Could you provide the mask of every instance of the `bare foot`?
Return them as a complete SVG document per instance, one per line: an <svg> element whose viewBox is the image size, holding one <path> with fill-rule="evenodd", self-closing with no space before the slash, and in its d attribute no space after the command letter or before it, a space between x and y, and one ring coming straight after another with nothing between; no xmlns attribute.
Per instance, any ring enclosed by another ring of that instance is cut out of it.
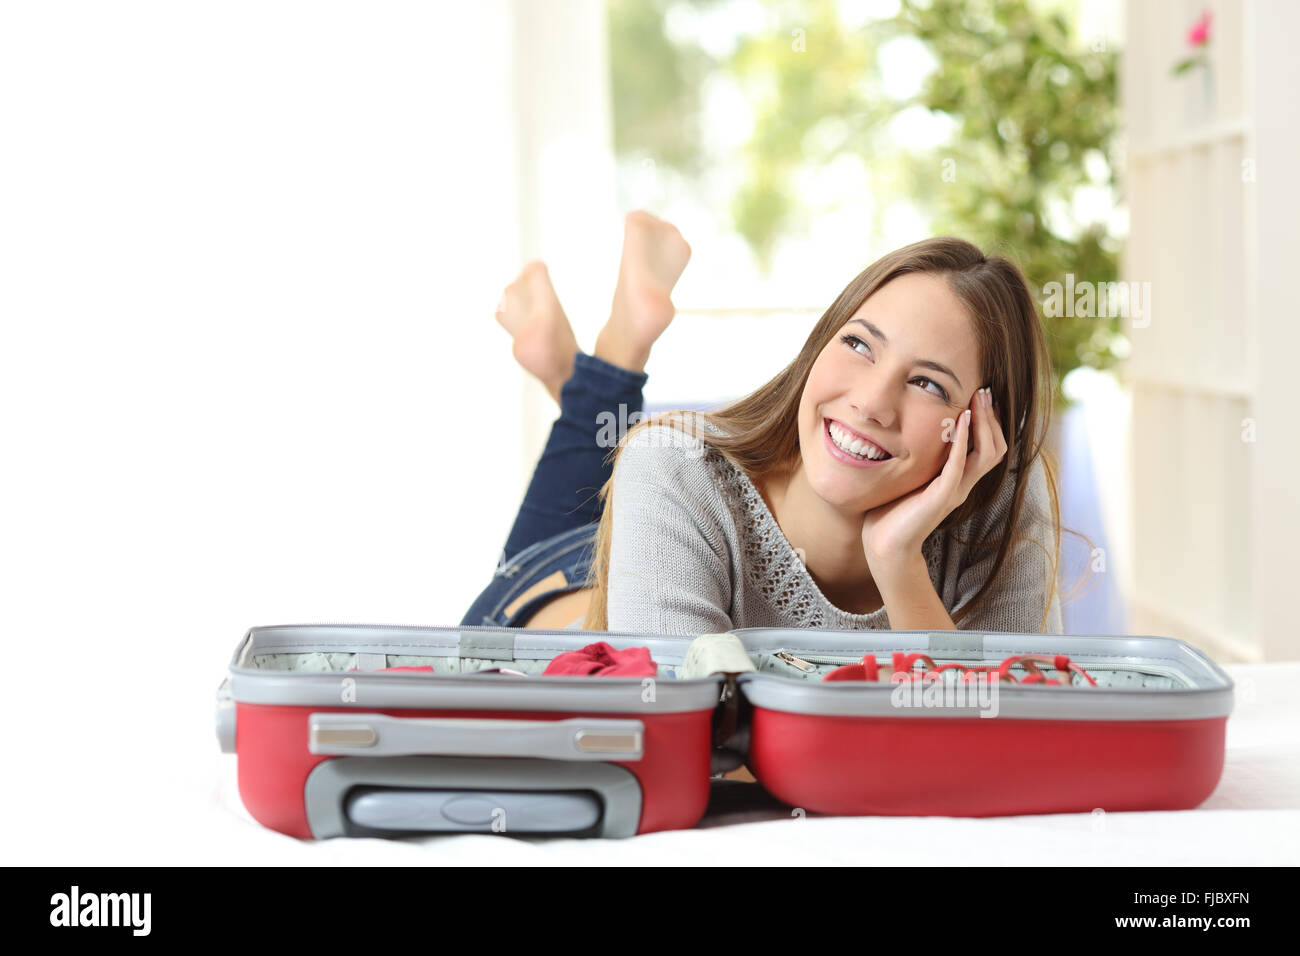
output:
<svg viewBox="0 0 1300 956"><path fill-rule="evenodd" d="M671 321L675 313L670 294L690 258L691 249L675 226L643 210L637 210L625 216L625 236L619 273L610 318L597 337L594 354L608 362L633 371L643 371L652 346Z"/></svg>
<svg viewBox="0 0 1300 956"><path fill-rule="evenodd" d="M495 314L496 319L513 337L512 353L521 366L539 379L558 404L561 387L572 376L574 357L578 350L578 344L550 280L548 270L541 260L533 260L526 264L517 278L506 287Z"/></svg>

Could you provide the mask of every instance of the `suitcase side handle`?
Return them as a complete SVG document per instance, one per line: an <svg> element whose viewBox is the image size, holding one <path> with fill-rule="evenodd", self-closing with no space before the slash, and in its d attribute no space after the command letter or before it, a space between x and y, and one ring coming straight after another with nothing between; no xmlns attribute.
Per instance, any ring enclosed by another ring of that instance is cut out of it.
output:
<svg viewBox="0 0 1300 956"><path fill-rule="evenodd" d="M215 722L217 739L222 753L236 753L236 707L227 677L219 686L216 695L216 718Z"/></svg>
<svg viewBox="0 0 1300 956"><path fill-rule="evenodd" d="M467 719L457 718L405 718L373 713L315 713L310 715L308 747L313 754L387 757L392 756L438 755L546 758L573 761L640 761L644 747L644 725L640 720L585 718L550 720Z"/></svg>

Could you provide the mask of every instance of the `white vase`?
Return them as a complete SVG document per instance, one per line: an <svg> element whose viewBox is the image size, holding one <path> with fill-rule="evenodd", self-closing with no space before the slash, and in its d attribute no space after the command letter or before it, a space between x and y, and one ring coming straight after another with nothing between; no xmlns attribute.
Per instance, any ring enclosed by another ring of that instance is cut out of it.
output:
<svg viewBox="0 0 1300 956"><path fill-rule="evenodd" d="M1214 65L1213 59L1208 59L1205 66L1200 70L1201 76L1201 95L1200 99L1204 113L1204 122L1212 123L1216 116L1216 87Z"/></svg>
<svg viewBox="0 0 1300 956"><path fill-rule="evenodd" d="M1195 66L1181 78L1185 81L1184 97L1185 107L1185 125L1191 129L1196 129L1212 124L1216 116L1215 91L1215 78L1213 60L1208 60L1202 65Z"/></svg>

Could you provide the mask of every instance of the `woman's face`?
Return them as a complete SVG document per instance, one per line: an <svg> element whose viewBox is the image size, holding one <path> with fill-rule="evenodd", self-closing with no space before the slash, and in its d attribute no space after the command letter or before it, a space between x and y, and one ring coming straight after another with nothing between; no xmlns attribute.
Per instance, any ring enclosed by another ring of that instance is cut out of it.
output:
<svg viewBox="0 0 1300 956"><path fill-rule="evenodd" d="M841 509L858 514L893 500L929 482L940 472L951 450L957 419L980 386L978 349L966 310L941 276L909 272L878 288L831 340L815 362L802 394L799 412L800 447L805 478L820 498ZM857 464L844 459L829 445L829 422L859 435L873 440L891 455L878 463Z"/></svg>

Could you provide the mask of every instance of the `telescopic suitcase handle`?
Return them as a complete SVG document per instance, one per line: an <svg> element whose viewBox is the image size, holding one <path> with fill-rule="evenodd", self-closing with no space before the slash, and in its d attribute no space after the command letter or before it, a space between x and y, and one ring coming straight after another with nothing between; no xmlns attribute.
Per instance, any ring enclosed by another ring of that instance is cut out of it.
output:
<svg viewBox="0 0 1300 956"><path fill-rule="evenodd" d="M576 761L639 761L643 755L644 725L640 720L583 718L552 720L469 719L455 718L405 718L373 713L313 713L309 719L309 751L315 754L361 756L453 755L458 756L531 757Z"/></svg>

